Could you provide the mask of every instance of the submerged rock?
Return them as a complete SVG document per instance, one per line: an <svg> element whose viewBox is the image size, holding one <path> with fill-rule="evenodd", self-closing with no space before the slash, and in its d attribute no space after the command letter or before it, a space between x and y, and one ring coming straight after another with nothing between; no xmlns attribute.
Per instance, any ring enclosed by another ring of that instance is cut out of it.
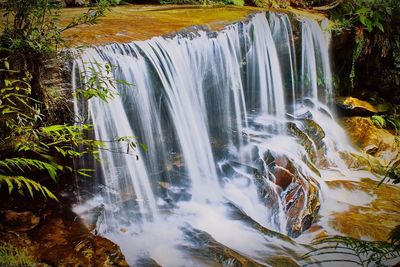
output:
<svg viewBox="0 0 400 267"><path fill-rule="evenodd" d="M400 192L400 187L387 184L382 184L378 186L379 181L374 181L370 179L362 179L360 182L343 180L328 181L327 183L330 188L341 188L353 192L360 191L366 193L371 196L371 202L364 205L350 205L347 210L333 213L329 222L330 226L341 233L356 238L366 238L378 241L387 241L390 232L395 226L400 224L399 198Z"/></svg>
<svg viewBox="0 0 400 267"><path fill-rule="evenodd" d="M204 261L205 265L213 265L216 261L222 265L220 266L241 267L256 267L267 266L239 253L232 249L220 243L214 239L211 235L206 232L196 229L188 225L187 225L181 229L184 234L184 236L188 243L184 248L188 250L193 256L195 258L199 260Z"/></svg>

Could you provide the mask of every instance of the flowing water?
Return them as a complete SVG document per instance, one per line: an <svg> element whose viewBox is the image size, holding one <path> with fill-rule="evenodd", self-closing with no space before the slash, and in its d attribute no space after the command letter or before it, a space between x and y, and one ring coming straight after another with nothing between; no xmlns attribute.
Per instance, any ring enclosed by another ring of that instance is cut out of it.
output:
<svg viewBox="0 0 400 267"><path fill-rule="evenodd" d="M285 14L259 13L251 16L247 22L234 24L217 33L202 30L186 32L170 37L156 37L152 40L87 48L74 63L73 83L79 88L81 74L89 76L94 69L98 72L129 83L116 85L117 96L107 102L93 98L85 105L75 102L76 113L81 117L88 116L93 125L96 139L107 141L105 149L100 150L100 163L84 163L97 170L92 180L80 183L83 202L76 207L76 211L83 214L92 208L105 207L98 224L98 231L118 243L131 264L150 266L151 259L164 266L213 266L222 263L226 266L236 266L230 257L223 258L218 248L227 248L247 259L266 265L272 256L283 255L300 264L304 263L301 257L308 248L278 234L297 236L293 232L293 221L284 200L293 188L284 189L279 185L268 157L288 159L297 171L303 192L302 207L297 213L300 218L307 212L308 191L315 187L322 204L321 212L327 215L334 205L327 197L331 193L323 181L334 173L342 174L349 171L337 151L355 152L349 144L345 133L335 121L329 107L332 97L332 82L328 50L329 39L317 22L306 18L290 18ZM315 122L325 133L319 144L311 137L309 121ZM129 143L120 137L135 137L138 142L146 144L147 149L128 149ZM310 146L305 146L292 134L288 134L290 127L299 131ZM107 63L115 67L110 74L102 67ZM317 163L323 159L325 163L323 168Z"/></svg>

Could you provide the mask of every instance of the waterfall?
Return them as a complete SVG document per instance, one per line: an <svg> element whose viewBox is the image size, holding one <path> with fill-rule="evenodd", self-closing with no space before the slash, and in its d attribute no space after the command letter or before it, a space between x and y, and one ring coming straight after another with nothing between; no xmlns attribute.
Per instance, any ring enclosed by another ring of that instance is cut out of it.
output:
<svg viewBox="0 0 400 267"><path fill-rule="evenodd" d="M301 80L301 98L309 97L315 101L321 101L326 103L332 95L332 81L331 72L326 41L326 37L320 29L320 27L315 21L308 19L303 19L301 28L302 34L301 73L303 74Z"/></svg>
<svg viewBox="0 0 400 267"><path fill-rule="evenodd" d="M144 41L87 48L74 63L73 82L78 88L83 73L87 78L93 70L130 84L118 84L115 97L106 102L94 97L85 104L75 102L76 114L86 114L93 125L96 139L106 141L106 147L99 152L100 163L96 165L95 181L86 184L85 189L95 196L82 205L92 207L100 203L105 206L105 219L100 228L100 232L118 242L132 263L143 257L150 257L167 266L197 266L206 264L178 249L187 245L184 232L188 229L187 225L208 233L219 242L257 261L264 259L265 253L272 255L277 252L290 255L293 250L303 250L291 243L269 247L264 237L247 225L228 216L227 204L232 205L262 227L291 234L294 222L290 214L290 204L284 202L294 193L303 196L304 206L299 209L299 217L306 215L310 189L318 190L319 173L315 170L315 161L297 139L288 133L290 127L308 132L307 118L311 118L327 132L322 145L311 138L312 133L303 134L306 142L311 142L310 150L326 148L332 166L341 162L336 152L339 146L336 141L346 135L334 121L327 105L332 94L331 78L327 40L319 25L313 20L300 17L294 25L288 15L257 13L244 22L231 25L219 32L196 31L181 33L171 37L157 37ZM271 167L270 156L278 160L289 160L298 171L299 184L286 187L279 184L277 172L282 166ZM148 152L137 149L128 153L124 142L115 141L122 137L137 137L138 142L146 144ZM101 66L113 65L112 73L105 73ZM294 30L300 31L300 44L294 38Z"/></svg>

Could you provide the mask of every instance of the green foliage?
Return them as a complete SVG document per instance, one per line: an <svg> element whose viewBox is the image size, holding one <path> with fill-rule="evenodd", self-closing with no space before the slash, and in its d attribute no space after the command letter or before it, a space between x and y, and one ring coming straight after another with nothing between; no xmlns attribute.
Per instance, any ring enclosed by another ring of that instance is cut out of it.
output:
<svg viewBox="0 0 400 267"><path fill-rule="evenodd" d="M91 125L85 125L80 126L70 125L56 125L42 126L42 115L39 109L35 108L33 104L38 102L30 97L31 89L28 73L22 76L20 72L9 69L9 62L3 61L5 68L0 70L5 78L3 83L4 87L0 89L0 123L2 127L0 133L0 148L4 148L11 145L10 149L14 150L15 156L11 157L0 154L0 186L4 184L8 186L9 194L15 189L22 195L25 188L33 198L33 191L41 192L43 196L58 199L47 188L35 181L34 174L39 175L46 173L55 182L59 171L72 171L71 167L67 165L59 164L53 155L58 155L63 158L67 159L78 158L88 154L96 155L98 148L102 146L101 142L86 138L86 133L91 130ZM13 76L20 77L20 79L13 79ZM83 173L83 170L77 170L78 173ZM67 160L62 160L62 162L67 162Z"/></svg>
<svg viewBox="0 0 400 267"><path fill-rule="evenodd" d="M379 12L375 12L377 11L371 9L371 7L366 7L364 6L359 8L354 12L357 16L360 23L365 27L366 27L369 32L371 32L374 28L378 28L380 31L384 32L384 30L383 26L381 22L382 18Z"/></svg>
<svg viewBox="0 0 400 267"><path fill-rule="evenodd" d="M57 1L43 0L6 0L4 4L5 8L3 15L5 19L3 34L1 40L1 46L12 51L18 51L22 53L30 53L33 55L51 53L56 51L58 45L63 45L63 40L60 33L70 28L83 24L88 24L95 23L100 16L103 16L108 9L110 4L110 0L98 0L95 8L91 8L82 15L75 18L65 27L59 27L60 5Z"/></svg>
<svg viewBox="0 0 400 267"><path fill-rule="evenodd" d="M32 179L22 176L9 176L0 174L0 185L5 183L8 187L9 194L11 194L15 188L21 195L24 195L24 190L22 189L26 189L30 192L29 193L32 198L34 197L34 193L33 195L34 190L40 193L46 198L48 197L54 199L54 200L58 200L56 196L48 189ZM17 188L14 187L17 186Z"/></svg>
<svg viewBox="0 0 400 267"><path fill-rule="evenodd" d="M10 70L8 62L3 60L4 69L0 69L5 77L4 88L0 89L0 122L2 126L0 133L0 150L10 144L14 157L4 156L0 152L0 186L6 185L10 194L17 188L17 192L23 195L26 189L33 198L35 191L41 193L45 197L58 198L44 186L38 183L36 179L44 174L56 182L60 173L73 172L82 176L88 177L93 170L89 169L72 169L71 161L88 155L97 159L99 149L106 149L105 142L116 142L126 144L126 153L123 149L113 152L129 154L139 146L144 150L148 150L144 144L137 143L135 137L120 137L115 140L97 140L87 137L94 127L89 124L72 125L64 124L57 124L43 125L43 115L39 109L32 107L37 101L30 97L31 89L29 81L30 75L26 74L21 77L21 72ZM131 85L122 81L115 81L110 75L113 69L108 63L104 68L94 62L92 67L87 68L87 73L82 75L81 88L77 89L76 95L86 101L96 96L105 102L111 99L116 95L115 89L117 84ZM15 75L18 79L12 79Z"/></svg>
<svg viewBox="0 0 400 267"><path fill-rule="evenodd" d="M103 68L99 63L95 62L89 66L85 63L85 73L81 75L81 87L75 89L74 95L79 99L84 99L88 100L93 97L97 97L101 99L106 102L109 100L114 98L114 96L118 94L116 91L116 84L122 84L131 85L123 81L116 81L112 78L111 73L115 67L110 65L107 62Z"/></svg>
<svg viewBox="0 0 400 267"><path fill-rule="evenodd" d="M338 23L344 23L342 29L350 29L352 28L361 27L365 29L369 32L376 30L383 32L385 31L384 26L388 19L390 19L394 11L398 8L398 4L397 0L379 1L381 0L349 0L347 1L342 1L340 5L339 5L331 11L331 15L334 20Z"/></svg>
<svg viewBox="0 0 400 267"><path fill-rule="evenodd" d="M354 87L355 82L354 82L356 75L356 66L355 68L356 63L360 57L364 48L365 43L365 39L363 35L359 34L361 35L357 35L355 42L356 43L355 48L353 52L351 67L350 76L349 76L351 84L351 88L355 88Z"/></svg>
<svg viewBox="0 0 400 267"><path fill-rule="evenodd" d="M38 96L44 94L40 79L41 79L40 67L43 63L42 58L54 56L57 47L64 44L61 33L66 30L82 24L92 24L109 9L110 4L118 4L117 0L97 0L95 7L90 8L83 14L73 19L64 27L59 26L60 8L57 1L47 0L5 0L4 5L4 13L3 32L0 39L1 50L0 69L0 187L7 186L9 194L15 191L24 195L27 191L32 198L35 192L41 193L45 198L58 199L48 188L39 183L38 179L45 181L47 176L54 181L58 180L59 174L63 172L75 172L80 175L87 176L92 170L82 169L75 170L71 167L72 160L88 155L97 158L98 150L104 147L104 142L91 139L87 137L93 126L87 124L79 125L57 124L47 123L46 110L42 109L44 100ZM80 96L86 99L93 97L98 97L106 101L116 93L107 89L115 84L112 79L102 75L103 71L98 67L89 70L83 81ZM112 67L107 65L105 73L110 74ZM11 69L15 66L17 70Z"/></svg>
<svg viewBox="0 0 400 267"><path fill-rule="evenodd" d="M391 125L395 131L397 136L399 136L400 134L400 116L392 114L393 115L386 115L386 117L385 118L389 125Z"/></svg>
<svg viewBox="0 0 400 267"><path fill-rule="evenodd" d="M318 239L312 243L316 247L304 256L304 258L309 258L313 257L322 258L318 261L307 265L311 265L332 262L337 262L352 263L357 265L366 267L371 266L393 266L388 262L398 259L400 256L400 246L392 243L380 241L366 241L344 236L329 236ZM321 259L326 255L335 256L330 259L327 258Z"/></svg>
<svg viewBox="0 0 400 267"><path fill-rule="evenodd" d="M373 115L371 118L371 120L376 126L380 128L384 128L386 125L386 121L384 117L379 115Z"/></svg>
<svg viewBox="0 0 400 267"><path fill-rule="evenodd" d="M364 81L357 79L356 70L361 68L361 65L370 67L363 71L362 75L367 75L382 76L373 79L380 80L390 79L387 84L395 85L395 80L400 79L400 29L398 26L399 20L400 6L397 0L389 0L385 1L377 0L347 0L342 2L330 11L331 23L329 27L331 30L339 32L344 31L349 31L353 33L354 39L354 47L349 78L351 89L354 89L357 81ZM379 82L376 86L382 86ZM388 77L389 73L394 76ZM350 94L354 93L350 90ZM378 73L384 71L385 73Z"/></svg>
<svg viewBox="0 0 400 267"><path fill-rule="evenodd" d="M391 181L394 184L399 184L400 182L400 163L398 163L391 166L387 167L387 169L384 177L379 184L380 184L387 180Z"/></svg>
<svg viewBox="0 0 400 267"><path fill-rule="evenodd" d="M390 128L394 130L397 137L398 136L400 135L400 116L396 114L386 114L384 115L373 115L371 118L372 122L378 127L381 128Z"/></svg>
<svg viewBox="0 0 400 267"><path fill-rule="evenodd" d="M27 252L26 250L17 248L8 243L0 243L0 266L15 267L32 267L36 265L34 261L29 257Z"/></svg>
<svg viewBox="0 0 400 267"><path fill-rule="evenodd" d="M244 6L244 0L225 0L226 2L226 4L232 4L238 6Z"/></svg>

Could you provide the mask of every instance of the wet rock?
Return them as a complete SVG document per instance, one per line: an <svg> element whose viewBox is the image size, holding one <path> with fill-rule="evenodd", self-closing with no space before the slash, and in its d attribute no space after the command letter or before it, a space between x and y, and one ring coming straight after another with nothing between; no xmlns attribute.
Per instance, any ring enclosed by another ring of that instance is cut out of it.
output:
<svg viewBox="0 0 400 267"><path fill-rule="evenodd" d="M293 161L284 155L276 154L272 152L267 152L265 156L265 162L269 167L269 171L272 175L271 180L281 190L277 190L268 182L262 182L262 176L257 178L258 187L261 187L261 196L264 200L269 195L279 194L288 221L287 228L289 235L295 237L301 234L301 232L309 228L316 217L320 206L318 183L315 179L302 173L299 166L293 163ZM270 202L266 202L267 206Z"/></svg>
<svg viewBox="0 0 400 267"><path fill-rule="evenodd" d="M304 148L308 154L308 158L304 157L303 160L309 168L319 175L319 172L316 166L322 167L327 164L325 164L325 154L326 150L325 143L322 141L325 137L325 133L321 126L316 123L316 122L309 118L304 118L299 121L301 124L301 130L295 123L291 122L287 123L287 130L288 134L296 139Z"/></svg>
<svg viewBox="0 0 400 267"><path fill-rule="evenodd" d="M320 207L319 194L319 189L314 183L309 181L300 175L298 175L295 183L292 184L291 187L282 194L287 218L287 230L289 235L295 237L299 236L301 233L309 228L314 220L317 216Z"/></svg>
<svg viewBox="0 0 400 267"><path fill-rule="evenodd" d="M316 160L316 148L313 143L311 139L308 135L298 128L296 124L290 121L287 125L287 130L289 135L297 139L297 140L305 149L308 154L311 161L315 162Z"/></svg>
<svg viewBox="0 0 400 267"><path fill-rule="evenodd" d="M28 225L24 228L14 228L14 232L0 232L0 239L18 248L23 248L27 250L29 254L28 256L41 266L45 263L51 266L87 266L91 267L104 266L119 266L123 267L128 266L118 246L109 240L102 237L93 235L77 217L70 211L56 211L46 210L37 215L29 211L23 212L18 212L8 211L2 213L7 215L7 221L19 221ZM35 225L32 229L31 225Z"/></svg>
<svg viewBox="0 0 400 267"><path fill-rule="evenodd" d="M238 220L248 225L268 237L277 238L283 241L291 244L295 244L295 241L294 241L289 237L285 235L278 232L276 232L265 227L260 224L249 216L241 209L233 203L229 202L225 204L228 207L229 213L231 219Z"/></svg>
<svg viewBox="0 0 400 267"><path fill-rule="evenodd" d="M119 266L121 267L128 266L119 248L116 244L105 238L100 236L93 236L79 243L75 247L75 251L85 256L85 258L95 266Z"/></svg>
<svg viewBox="0 0 400 267"><path fill-rule="evenodd" d="M324 146L323 140L325 137L325 133L322 127L313 120L311 119L304 119L303 122L304 126L304 130L307 135L312 139L318 150Z"/></svg>
<svg viewBox="0 0 400 267"><path fill-rule="evenodd" d="M187 241L188 245L186 245L184 249L188 251L192 254L194 258L204 261L205 265L214 265L215 261L219 262L222 266L241 267L256 267L267 266L241 254L218 242L209 234L203 231L199 230L188 225L181 228Z"/></svg>
<svg viewBox="0 0 400 267"><path fill-rule="evenodd" d="M342 97L336 99L336 103L338 110L339 114L343 115L344 116L370 116L376 114L379 110L374 106L366 101L351 97Z"/></svg>
<svg viewBox="0 0 400 267"><path fill-rule="evenodd" d="M357 190L366 193L371 197L370 202L363 205L350 205L346 210L333 213L329 221L330 227L344 235L356 238L366 238L378 241L387 241L389 233L395 226L400 224L400 212L398 208L400 203L399 199L400 189L398 186L390 185L385 183L378 186L379 181L375 181L370 179L361 179L361 181L356 181L340 180L328 181L327 183L330 188L341 188L341 190L347 190L356 196Z"/></svg>
<svg viewBox="0 0 400 267"><path fill-rule="evenodd" d="M86 45L84 46L97 45L102 45L110 43L125 43L140 40L146 40L156 36L161 36L177 32L194 25L206 25L213 30L220 30L230 23L245 19L249 14L260 11L257 9L225 6L213 7L212 12L209 7L202 8L198 8L179 6L147 6L126 5L113 7L113 12L109 12L94 25L83 25L63 31L63 36L71 46ZM62 15L60 18L60 24L65 25L71 21L76 15L79 10L81 14L87 10L83 9L68 9L62 10ZM67 0L69 1L76 2L76 0Z"/></svg>
<svg viewBox="0 0 400 267"><path fill-rule="evenodd" d="M385 175L386 171L386 169L384 165L376 158L368 154L363 154L363 155L345 152L339 152L340 157L345 161L347 167L354 170L365 170L380 175Z"/></svg>
<svg viewBox="0 0 400 267"><path fill-rule="evenodd" d="M147 257L145 258L141 257L143 258L140 258L136 261L135 266L140 267L162 267L156 261L152 259Z"/></svg>
<svg viewBox="0 0 400 267"><path fill-rule="evenodd" d="M364 152L377 158L382 161L383 165L387 166L391 164L399 158L400 154L399 147L396 140L396 136L387 130L376 127L372 122L370 118L358 117L352 117L350 118L346 118L342 120L342 125L343 123L345 129L348 133L351 138L355 143Z"/></svg>
<svg viewBox="0 0 400 267"><path fill-rule="evenodd" d="M291 184L281 194L282 200L287 218L287 230L290 236L297 236L310 227L319 210L320 204L318 196L318 190L314 183L313 178L303 176L296 168L292 174L291 172L290 178L293 179Z"/></svg>
<svg viewBox="0 0 400 267"><path fill-rule="evenodd" d="M268 258L267 261L268 264L275 267L299 267L300 265L298 264L292 259L286 256L280 255L276 255L278 256L273 256Z"/></svg>
<svg viewBox="0 0 400 267"><path fill-rule="evenodd" d="M289 161L287 157L277 157L275 160L275 168L274 173L275 179L275 183L279 186L284 190L286 190L290 184L292 184L296 178L293 173L295 173L295 170L293 164Z"/></svg>
<svg viewBox="0 0 400 267"><path fill-rule="evenodd" d="M10 231L21 232L25 232L31 230L36 227L39 223L40 222L40 218L36 215L29 211L19 212L14 211L10 210L7 210L2 213L3 220L2 218L2 224L5 229L5 230Z"/></svg>

